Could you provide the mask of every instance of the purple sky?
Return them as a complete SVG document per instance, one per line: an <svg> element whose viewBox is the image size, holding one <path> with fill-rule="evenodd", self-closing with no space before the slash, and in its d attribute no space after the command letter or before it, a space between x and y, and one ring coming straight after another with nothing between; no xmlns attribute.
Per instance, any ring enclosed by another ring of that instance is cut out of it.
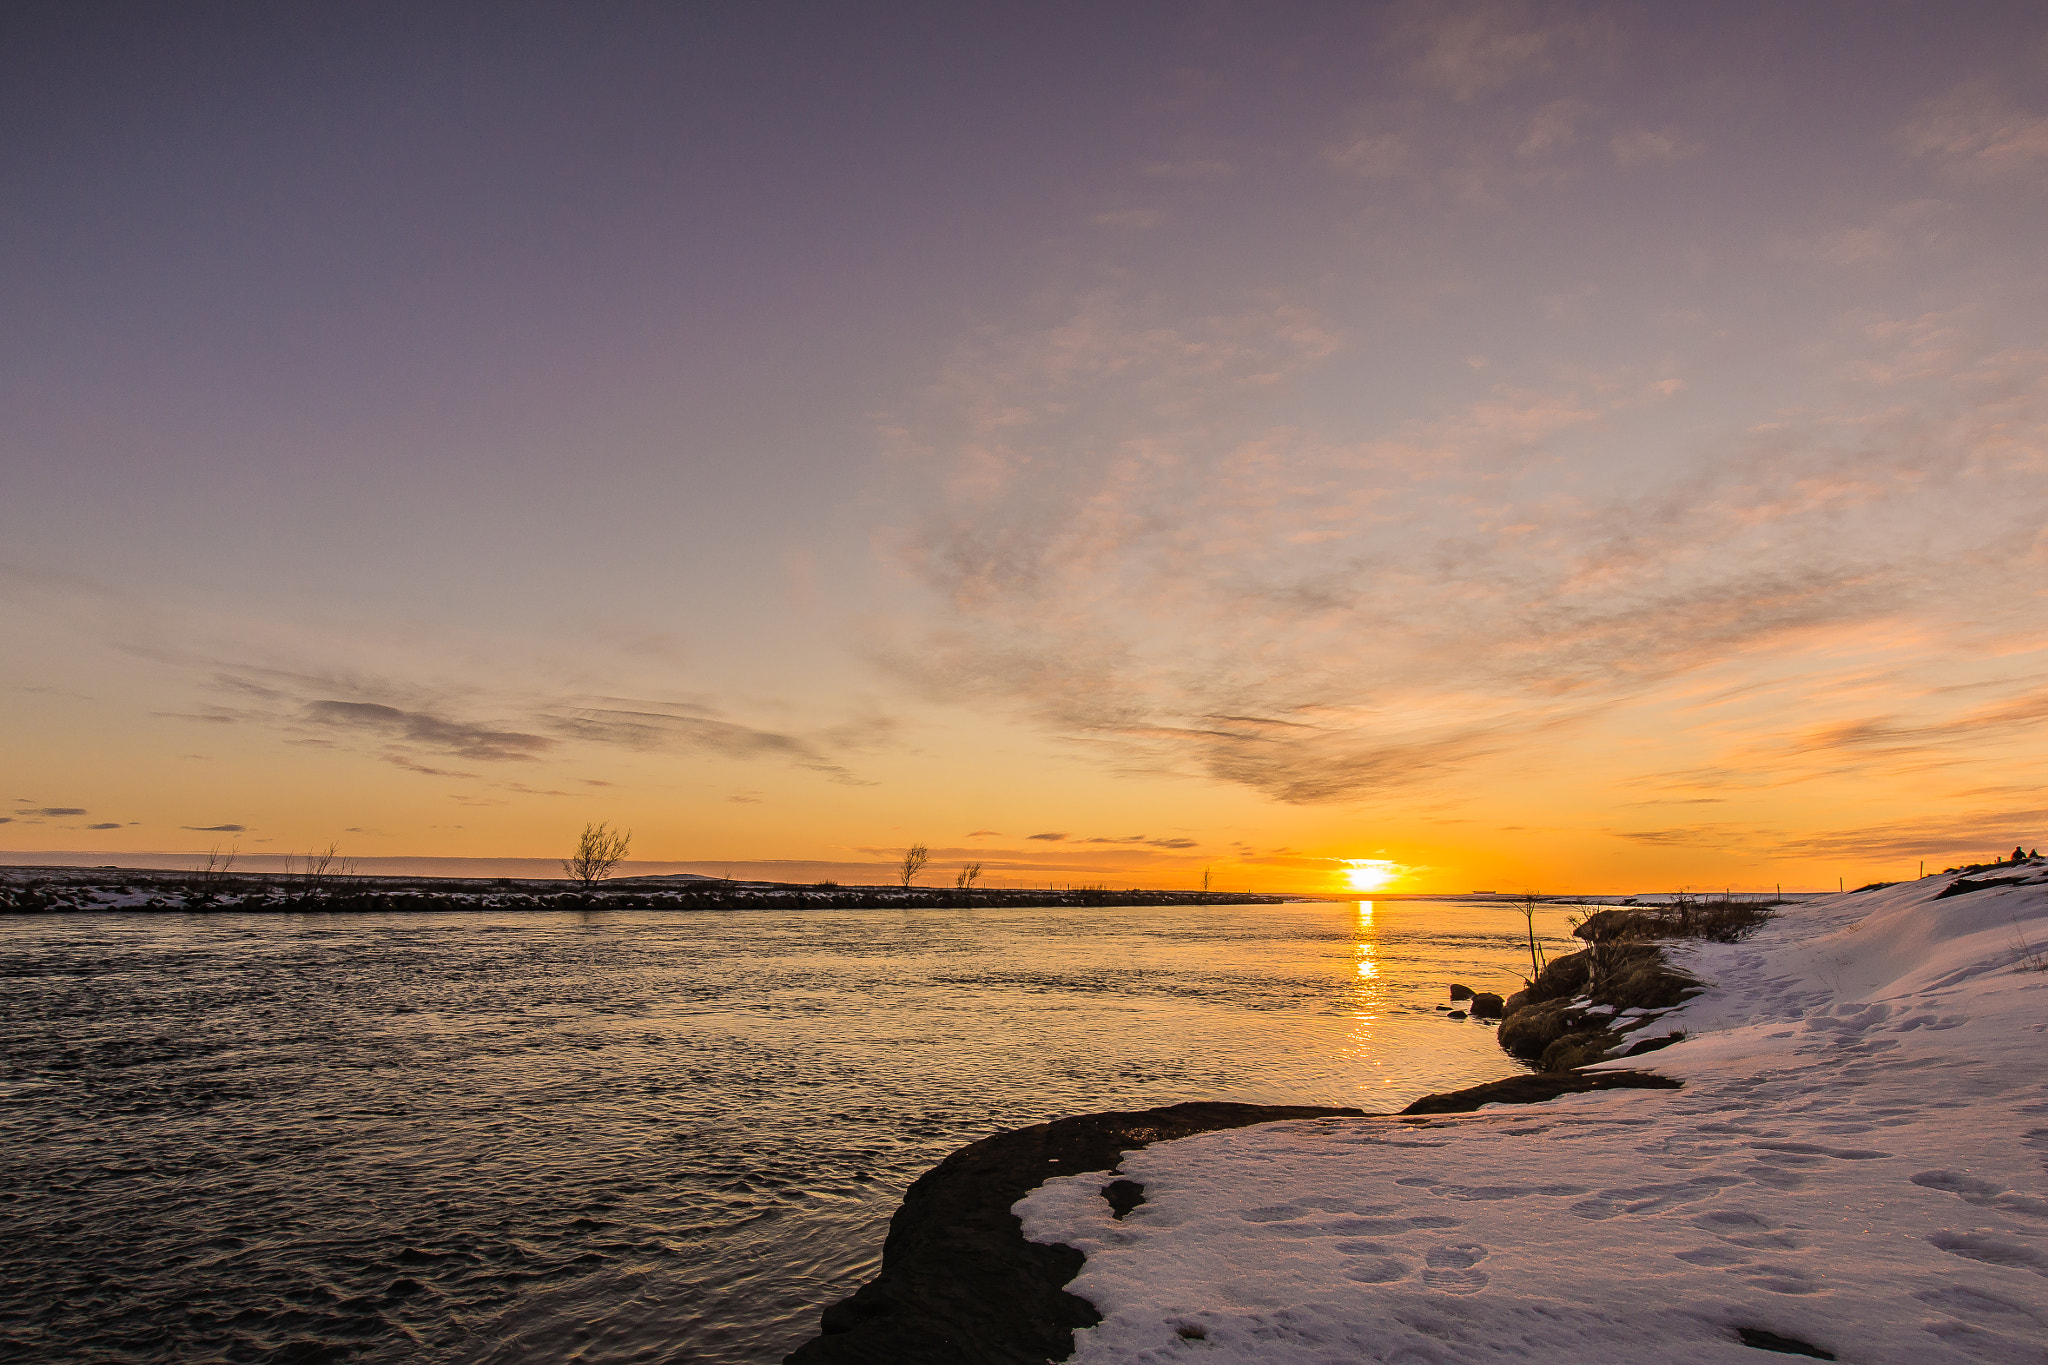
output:
<svg viewBox="0 0 2048 1365"><path fill-rule="evenodd" d="M544 856L595 817L631 825L646 856L684 862L792 858L856 869L913 839L1027 874L1314 884L1355 857L1411 868L1407 885L1831 881L2042 836L2048 393L2042 226L2048 202L2048 18L2036 4L505 6L11 5L0 22L0 403L0 733L13 756L0 851L187 849L227 832L271 850L338 840L359 855Z"/></svg>

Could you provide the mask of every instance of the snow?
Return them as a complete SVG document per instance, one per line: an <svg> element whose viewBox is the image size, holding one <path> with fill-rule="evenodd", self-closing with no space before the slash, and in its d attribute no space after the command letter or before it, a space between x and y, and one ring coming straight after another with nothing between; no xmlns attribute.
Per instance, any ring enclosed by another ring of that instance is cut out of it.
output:
<svg viewBox="0 0 2048 1365"><path fill-rule="evenodd" d="M1456 1116L1294 1122L1202 1135L1129 1153L1120 1173L1143 1184L1146 1202L1118 1222L1099 1194L1106 1172L1054 1179L1015 1205L1029 1238L1081 1248L1088 1261L1069 1288L1105 1314L1101 1325L1077 1333L1076 1362L1622 1362L1763 1361L1737 1329L1759 1329L1865 1362L2040 1362L2048 1358L2048 971L2048 870L2033 883L1937 899L1949 876L1792 907L1743 944L1676 947L1672 957L1711 985L1706 994L1644 1024L1686 1030L1686 1041L1629 1063L1684 1080L1682 1091L1612 1091Z"/></svg>

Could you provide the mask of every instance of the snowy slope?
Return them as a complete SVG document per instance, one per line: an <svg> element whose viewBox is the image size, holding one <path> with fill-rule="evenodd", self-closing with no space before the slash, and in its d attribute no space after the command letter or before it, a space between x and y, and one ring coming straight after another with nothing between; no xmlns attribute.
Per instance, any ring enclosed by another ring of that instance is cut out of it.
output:
<svg viewBox="0 0 2048 1365"><path fill-rule="evenodd" d="M1607 1092L1461 1116L1296 1122L1203 1135L1130 1153L1121 1172L1144 1185L1147 1201L1119 1223L1099 1193L1103 1174L1054 1179L1015 1206L1031 1239L1080 1247L1088 1261L1070 1288L1103 1311L1105 1322L1078 1334L1075 1361L1450 1362L1501 1360L1665 1363L1769 1360L1738 1337L1744 1327L1812 1344L1850 1362L2048 1361L2048 972L2028 970L2023 943L2048 953L2048 869L2039 882L1936 899L1952 876L1794 907L1744 944L1687 946L1672 955L1713 987L1655 1028L1684 1027L1688 1040L1638 1061L1686 1082L1684 1090Z"/></svg>

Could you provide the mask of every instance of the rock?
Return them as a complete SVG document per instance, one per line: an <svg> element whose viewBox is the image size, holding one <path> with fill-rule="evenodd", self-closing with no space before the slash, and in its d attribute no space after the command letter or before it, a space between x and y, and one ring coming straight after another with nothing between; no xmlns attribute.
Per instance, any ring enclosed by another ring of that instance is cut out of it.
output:
<svg viewBox="0 0 2048 1365"><path fill-rule="evenodd" d="M1468 1016L1467 1011L1461 1010L1452 1010L1447 1014L1447 1018L1455 1020L1465 1020Z"/></svg>
<svg viewBox="0 0 2048 1365"><path fill-rule="evenodd" d="M1590 952L1584 951L1552 959L1525 992L1529 1004L1576 996L1587 987L1592 975L1592 958Z"/></svg>
<svg viewBox="0 0 2048 1365"><path fill-rule="evenodd" d="M1499 994L1484 992L1477 992L1472 995L1470 1007L1471 1016L1476 1019L1498 1019L1503 1016L1505 1003Z"/></svg>
<svg viewBox="0 0 2048 1365"><path fill-rule="evenodd" d="M1131 1211L1145 1202L1144 1187L1141 1183L1127 1179L1119 1178L1102 1187L1100 1192L1103 1198L1111 1207L1113 1217L1120 1221Z"/></svg>
<svg viewBox="0 0 2048 1365"><path fill-rule="evenodd" d="M1591 950L1600 960L1592 995L1597 1002L1613 1006L1616 1010L1641 1009L1667 1009L1680 1003L1698 988L1698 981L1670 966L1663 954L1654 944L1616 944Z"/></svg>
<svg viewBox="0 0 2048 1365"><path fill-rule="evenodd" d="M1528 992L1526 990L1516 992L1508 996L1503 1006L1503 1018L1510 1016L1525 1006L1529 1003Z"/></svg>
<svg viewBox="0 0 2048 1365"><path fill-rule="evenodd" d="M1620 1036L1605 1030L1579 1030L1561 1036L1546 1046L1538 1061L1539 1068L1547 1073L1569 1071L1605 1060L1612 1048L1620 1042Z"/></svg>
<svg viewBox="0 0 2048 1365"><path fill-rule="evenodd" d="M1469 1000L1475 994L1468 986L1453 983L1449 989L1451 1001Z"/></svg>
<svg viewBox="0 0 2048 1365"><path fill-rule="evenodd" d="M1621 1055L1625 1057L1633 1057L1664 1048L1683 1040L1686 1035L1682 1032L1674 1032L1664 1036L1639 1039L1624 1051Z"/></svg>
<svg viewBox="0 0 2048 1365"><path fill-rule="evenodd" d="M1575 1030L1579 1018L1568 1001L1558 1000L1526 1005L1505 1018L1497 1036L1501 1047L1517 1058L1530 1062L1537 1062L1553 1042Z"/></svg>
<svg viewBox="0 0 2048 1365"><path fill-rule="evenodd" d="M1681 1081L1647 1072L1624 1071L1574 1072L1522 1074L1453 1092L1422 1097L1401 1112L1409 1116L1474 1112L1487 1103L1520 1104L1544 1102L1562 1095L1623 1088L1679 1089Z"/></svg>

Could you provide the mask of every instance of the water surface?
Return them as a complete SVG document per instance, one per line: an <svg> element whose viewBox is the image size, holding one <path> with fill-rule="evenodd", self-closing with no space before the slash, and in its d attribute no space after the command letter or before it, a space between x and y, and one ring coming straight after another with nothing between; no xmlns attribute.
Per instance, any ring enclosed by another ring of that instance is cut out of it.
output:
<svg viewBox="0 0 2048 1365"><path fill-rule="evenodd" d="M1077 1112L1207 1099L1398 1108L1418 1096L1511 1072L1486 1026L1448 1021L1435 1009L1449 980L1508 990L1528 964L1521 915L1497 905L1388 901L1306 905L1033 909L287 915L102 914L0 918L0 1212L0 1357L56 1361L772 1362L814 1332L818 1309L872 1276L888 1218L907 1183L959 1145L998 1130ZM1552 907L1537 924L1559 938L1564 914Z"/></svg>

